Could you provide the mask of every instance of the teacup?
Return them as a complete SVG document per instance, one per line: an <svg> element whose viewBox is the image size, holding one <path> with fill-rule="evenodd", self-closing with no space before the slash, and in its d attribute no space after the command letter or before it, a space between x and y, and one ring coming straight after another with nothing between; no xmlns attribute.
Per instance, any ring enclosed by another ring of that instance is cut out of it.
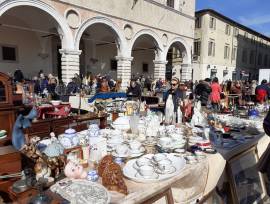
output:
<svg viewBox="0 0 270 204"><path fill-rule="evenodd" d="M136 165L139 167L147 165L150 166L151 162L150 159L143 157L136 160Z"/></svg>
<svg viewBox="0 0 270 204"><path fill-rule="evenodd" d="M166 171L170 169L172 165L172 163L169 159L165 159L158 162L158 168L162 171Z"/></svg>
<svg viewBox="0 0 270 204"><path fill-rule="evenodd" d="M159 153L161 154L156 154L153 156L153 160L158 163L163 160L167 159L167 156L164 154L163 154Z"/></svg>
<svg viewBox="0 0 270 204"><path fill-rule="evenodd" d="M141 143L135 140L135 141L130 142L129 145L132 151L139 151L141 147Z"/></svg>
<svg viewBox="0 0 270 204"><path fill-rule="evenodd" d="M145 166L141 166L138 170L140 174L144 177L151 177L154 173L154 168L152 166L148 165L143 165Z"/></svg>
<svg viewBox="0 0 270 204"><path fill-rule="evenodd" d="M116 153L120 155L126 155L127 154L129 149L127 145L122 145L124 144L120 145L117 145L116 148Z"/></svg>
<svg viewBox="0 0 270 204"><path fill-rule="evenodd" d="M171 145L172 141L172 139L168 137L162 137L164 138L160 138L159 142L162 147L167 147Z"/></svg>

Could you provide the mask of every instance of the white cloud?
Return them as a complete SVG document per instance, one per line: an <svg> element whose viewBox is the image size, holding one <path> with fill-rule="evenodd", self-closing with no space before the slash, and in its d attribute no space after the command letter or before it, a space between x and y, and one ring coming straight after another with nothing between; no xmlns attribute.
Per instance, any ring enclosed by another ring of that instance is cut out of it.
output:
<svg viewBox="0 0 270 204"><path fill-rule="evenodd" d="M248 18L246 17L240 16L239 19L240 23L241 23L247 26L256 26L270 23L270 15L261 15L263 16L249 17Z"/></svg>

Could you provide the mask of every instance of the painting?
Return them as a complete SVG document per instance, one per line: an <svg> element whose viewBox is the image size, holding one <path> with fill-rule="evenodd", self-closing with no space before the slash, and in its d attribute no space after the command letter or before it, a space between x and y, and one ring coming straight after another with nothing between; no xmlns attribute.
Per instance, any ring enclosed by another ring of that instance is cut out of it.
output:
<svg viewBox="0 0 270 204"><path fill-rule="evenodd" d="M234 203L245 204L261 203L262 199L264 198L266 194L265 185L262 176L257 169L257 164L258 158L255 146L249 150L231 159L228 163L229 173L230 185L233 193L233 197Z"/></svg>

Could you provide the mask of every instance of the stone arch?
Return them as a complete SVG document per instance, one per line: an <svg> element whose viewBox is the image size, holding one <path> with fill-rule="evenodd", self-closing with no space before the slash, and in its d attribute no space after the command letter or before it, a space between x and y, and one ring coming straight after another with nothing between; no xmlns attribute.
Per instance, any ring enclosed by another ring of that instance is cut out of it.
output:
<svg viewBox="0 0 270 204"><path fill-rule="evenodd" d="M62 39L62 49L74 49L73 38L72 32L71 31L66 21L62 15L52 7L44 2L43 2L39 0L8 0L1 3L0 4L0 16L1 16L7 11L15 7L22 6L28 6L37 8L44 11L50 15L57 22L60 29L61 29Z"/></svg>
<svg viewBox="0 0 270 204"><path fill-rule="evenodd" d="M132 49L137 39L142 36L145 35L149 36L154 39L156 45L158 49L158 53L156 53L157 57L156 61L162 59L164 54L163 49L164 51L162 41L159 37L158 34L153 31L149 29L143 29L136 33L130 42L128 51L128 55L131 56L132 52Z"/></svg>
<svg viewBox="0 0 270 204"><path fill-rule="evenodd" d="M163 54L164 60L166 60L166 57L168 52L170 48L174 43L178 43L184 47L185 49L186 55L183 60L185 61L183 63L187 64L191 64L191 48L190 48L185 40L179 37L177 37L170 41L170 42L166 48L164 52L164 56Z"/></svg>
<svg viewBox="0 0 270 204"><path fill-rule="evenodd" d="M124 36L120 30L120 29L114 22L109 19L105 17L94 17L83 22L77 31L75 35L75 39L74 44L75 48L79 49L79 46L81 38L85 30L91 26L95 24L103 24L109 27L114 33L117 41L118 51L118 55L121 56L125 56L124 51L125 53L126 47L126 41Z"/></svg>

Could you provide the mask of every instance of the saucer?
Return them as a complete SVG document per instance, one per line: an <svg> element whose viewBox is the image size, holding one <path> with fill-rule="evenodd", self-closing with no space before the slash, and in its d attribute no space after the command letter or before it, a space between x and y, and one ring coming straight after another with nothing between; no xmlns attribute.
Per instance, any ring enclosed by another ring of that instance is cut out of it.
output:
<svg viewBox="0 0 270 204"><path fill-rule="evenodd" d="M154 173L150 176L145 176L141 175L138 171L135 175L136 178L143 179L158 179L159 177L159 175L157 173L153 172Z"/></svg>
<svg viewBox="0 0 270 204"><path fill-rule="evenodd" d="M156 172L159 174L171 174L175 172L176 170L177 169L173 166L169 167L171 168L165 170L161 170L161 169L157 167Z"/></svg>
<svg viewBox="0 0 270 204"><path fill-rule="evenodd" d="M144 147L140 147L140 149L136 149L134 152L134 149L131 149L129 150L131 154L135 154L134 155L143 153L145 150L145 148Z"/></svg>
<svg viewBox="0 0 270 204"><path fill-rule="evenodd" d="M130 153L128 152L125 154L119 154L115 151L113 151L112 154L112 156L116 157L125 158L129 157L130 155Z"/></svg>

